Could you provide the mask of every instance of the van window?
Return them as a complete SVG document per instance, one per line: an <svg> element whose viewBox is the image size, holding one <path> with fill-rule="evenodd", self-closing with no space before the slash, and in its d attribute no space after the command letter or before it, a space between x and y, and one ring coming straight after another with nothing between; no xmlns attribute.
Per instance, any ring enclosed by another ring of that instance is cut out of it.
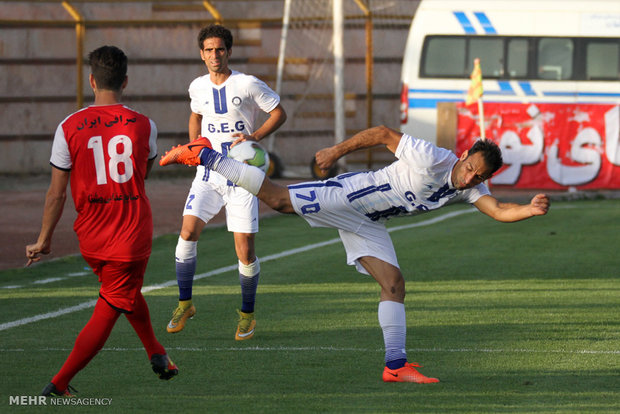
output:
<svg viewBox="0 0 620 414"><path fill-rule="evenodd" d="M611 80L620 79L620 42L608 42L599 40L587 42L586 51L586 78L590 80Z"/></svg>
<svg viewBox="0 0 620 414"><path fill-rule="evenodd" d="M427 52L424 60L423 73L440 77L461 77L466 71L465 54L466 46L466 42L465 38L440 37L432 37L428 43L426 50Z"/></svg>
<svg viewBox="0 0 620 414"><path fill-rule="evenodd" d="M620 80L620 38L597 38L579 37L569 38L522 36L510 36L433 35L425 37L420 74L420 78L468 78L473 68L474 58L480 58L483 78L500 79L538 79L554 81L573 80Z"/></svg>
<svg viewBox="0 0 620 414"><path fill-rule="evenodd" d="M572 40L567 38L543 38L539 40L538 49L538 74L541 79L563 80L572 78L573 56L573 52L574 48Z"/></svg>
<svg viewBox="0 0 620 414"><path fill-rule="evenodd" d="M527 77L528 65L528 42L526 39L518 38L508 39L507 46L507 62L508 78L523 78Z"/></svg>
<svg viewBox="0 0 620 414"><path fill-rule="evenodd" d="M502 77L504 72L503 65L503 39L493 37L475 37L470 39L468 55L466 59L468 66L466 72L467 74L471 73L473 66L473 62L475 58L479 58L481 62L485 62L481 65L482 77Z"/></svg>

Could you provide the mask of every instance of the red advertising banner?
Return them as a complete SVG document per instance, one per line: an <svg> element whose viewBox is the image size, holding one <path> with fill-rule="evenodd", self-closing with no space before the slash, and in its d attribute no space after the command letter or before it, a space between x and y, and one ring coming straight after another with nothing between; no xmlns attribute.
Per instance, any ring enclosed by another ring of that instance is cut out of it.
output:
<svg viewBox="0 0 620 414"><path fill-rule="evenodd" d="M590 104L552 104L488 103L484 102L485 135L500 146L505 164L490 181L493 185L507 185L515 188L548 189L564 189L570 187L581 189L620 189L620 105ZM457 104L458 126L456 144L457 156L470 147L480 135L477 105Z"/></svg>

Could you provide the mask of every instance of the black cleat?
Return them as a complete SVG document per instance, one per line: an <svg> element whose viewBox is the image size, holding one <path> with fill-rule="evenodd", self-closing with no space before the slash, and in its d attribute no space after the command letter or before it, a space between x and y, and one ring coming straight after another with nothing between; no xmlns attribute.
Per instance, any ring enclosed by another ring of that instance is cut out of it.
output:
<svg viewBox="0 0 620 414"><path fill-rule="evenodd" d="M43 390L41 394L42 396L61 397L66 397L68 398L76 396L72 393L77 393L76 389L69 385L68 385L67 389L63 391L59 391L51 381Z"/></svg>
<svg viewBox="0 0 620 414"><path fill-rule="evenodd" d="M151 362L152 368L155 373L160 379L164 380L168 380L172 378L178 374L178 369L176 365L172 362L166 354L153 354L151 358Z"/></svg>

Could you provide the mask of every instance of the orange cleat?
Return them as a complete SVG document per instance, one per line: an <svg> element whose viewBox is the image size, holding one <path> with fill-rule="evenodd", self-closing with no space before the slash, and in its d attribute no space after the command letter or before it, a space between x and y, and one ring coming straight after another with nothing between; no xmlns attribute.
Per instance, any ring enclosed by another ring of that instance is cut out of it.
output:
<svg viewBox="0 0 620 414"><path fill-rule="evenodd" d="M389 369L386 365L383 372L383 382L411 382L423 384L428 383L438 383L439 379L427 377L417 371L414 367L420 367L422 366L414 362L415 363L407 363L401 368L393 370Z"/></svg>
<svg viewBox="0 0 620 414"><path fill-rule="evenodd" d="M192 305L190 299L189 306L185 307L178 306L173 313L172 318L167 326L167 332L171 333L175 333L179 332L184 329L187 319L192 319L196 312L196 308Z"/></svg>
<svg viewBox="0 0 620 414"><path fill-rule="evenodd" d="M212 149L212 145L206 137L199 137L199 138L187 144L174 147L163 155L158 163L162 166L173 164L182 164L190 166L195 166L200 165L200 153L205 147Z"/></svg>
<svg viewBox="0 0 620 414"><path fill-rule="evenodd" d="M239 340L238 341L250 339L254 336L256 321L254 317L254 312L250 313L240 312L242 311L237 310L239 317L239 321L237 329L235 336L235 340Z"/></svg>

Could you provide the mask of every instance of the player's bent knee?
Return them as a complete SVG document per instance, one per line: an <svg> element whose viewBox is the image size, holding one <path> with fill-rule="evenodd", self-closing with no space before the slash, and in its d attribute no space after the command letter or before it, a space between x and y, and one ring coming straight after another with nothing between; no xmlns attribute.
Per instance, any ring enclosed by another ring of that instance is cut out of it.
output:
<svg viewBox="0 0 620 414"><path fill-rule="evenodd" d="M183 240L190 241L198 241L202 230L205 224L203 221L196 217L186 215L183 219L182 227L180 232L180 236Z"/></svg>
<svg viewBox="0 0 620 414"><path fill-rule="evenodd" d="M390 300L400 301L404 300L406 292L405 287L405 283L404 279L400 273L384 278L380 284L382 289L383 296L392 299Z"/></svg>
<svg viewBox="0 0 620 414"><path fill-rule="evenodd" d="M279 194L271 198L267 204L272 208L280 213L289 214L296 213L289 198L288 191L285 196Z"/></svg>

